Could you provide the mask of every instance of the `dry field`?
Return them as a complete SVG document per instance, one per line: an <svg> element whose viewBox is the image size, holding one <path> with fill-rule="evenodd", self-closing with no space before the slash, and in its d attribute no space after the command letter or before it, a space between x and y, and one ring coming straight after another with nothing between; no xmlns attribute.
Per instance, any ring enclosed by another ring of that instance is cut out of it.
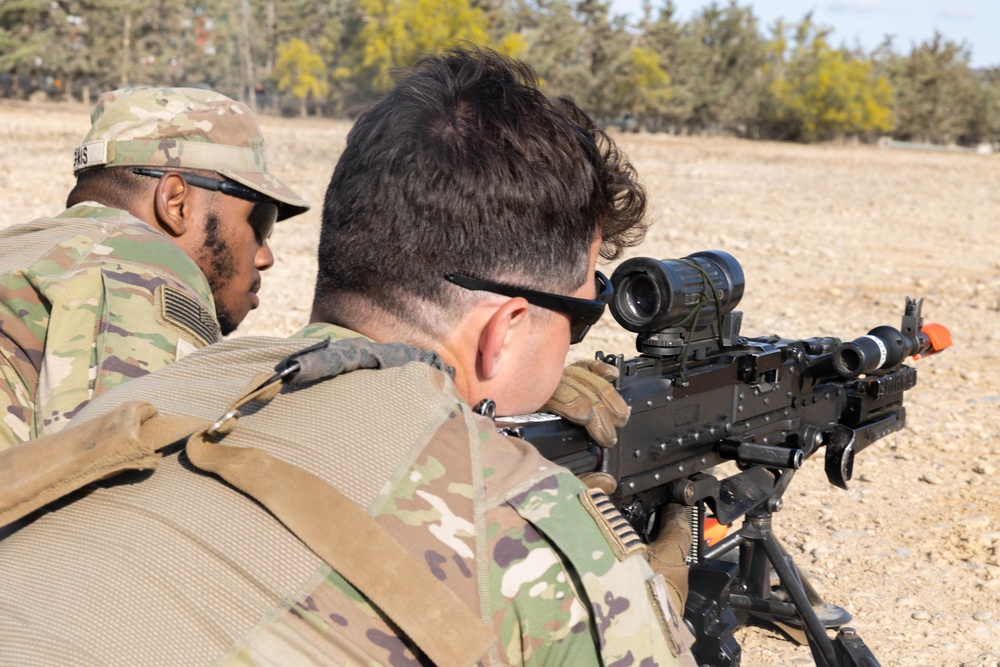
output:
<svg viewBox="0 0 1000 667"><path fill-rule="evenodd" d="M1000 446L996 425L1000 414L1000 244L995 235L1000 212L1000 157L938 152L918 152L862 146L806 146L637 134L617 137L650 191L653 226L645 244L632 253L675 258L703 249L724 249L740 259L746 274L743 332L748 335L779 334L790 339L828 334L850 340L881 324L899 325L905 295L925 297L924 317L950 327L956 345L946 353L918 362L921 383L908 396L908 427L862 453L856 463L856 479L846 493L829 485L817 460L810 460L796 478L775 521L776 530L801 567L812 573L826 598L854 613L853 625L885 666L994 665L1000 663ZM0 227L59 212L72 183L72 150L88 127L86 108L59 106L0 106L0 188L5 202ZM237 333L288 335L307 322L320 213L316 209L278 227L273 244L278 264L265 275L261 306ZM318 206L349 126L339 122L266 118L262 120L274 169ZM776 631L753 627L739 633L748 667L813 664L808 649L787 641ZM579 358L597 351L633 353L633 339L607 316L575 354Z"/></svg>

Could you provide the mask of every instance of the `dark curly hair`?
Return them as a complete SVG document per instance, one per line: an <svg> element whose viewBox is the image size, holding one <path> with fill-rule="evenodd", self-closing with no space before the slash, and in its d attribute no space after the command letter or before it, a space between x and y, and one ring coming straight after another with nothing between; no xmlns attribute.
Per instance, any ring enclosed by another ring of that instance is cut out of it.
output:
<svg viewBox="0 0 1000 667"><path fill-rule="evenodd" d="M324 202L316 298L322 312L334 313L347 295L370 302L401 319L411 321L414 299L449 309L457 304L458 291L442 279L445 272L456 272L543 289L567 291L578 288L586 278L586 257L597 232L602 236L601 256L611 260L644 237L645 194L631 165L605 133L569 99L549 100L541 92L530 67L490 50L466 46L422 59L382 98L357 119L330 182Z"/></svg>

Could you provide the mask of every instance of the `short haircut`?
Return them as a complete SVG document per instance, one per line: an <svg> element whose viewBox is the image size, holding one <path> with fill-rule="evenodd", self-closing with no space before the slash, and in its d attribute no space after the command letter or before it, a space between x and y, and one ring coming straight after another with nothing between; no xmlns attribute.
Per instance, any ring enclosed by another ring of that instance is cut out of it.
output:
<svg viewBox="0 0 1000 667"><path fill-rule="evenodd" d="M92 168L78 173L76 185L67 197L67 208L86 201L93 201L109 207L126 210L142 196L152 192L159 179L135 174L132 167L113 166ZM217 179L226 178L217 172L208 170L185 168L163 168L167 172L174 172L182 174L194 174Z"/></svg>
<svg viewBox="0 0 1000 667"><path fill-rule="evenodd" d="M133 174L131 167L110 167L88 169L77 174L77 183L67 198L67 208L86 201L94 201L113 208L127 210L139 194L151 189L151 184L155 186L156 180Z"/></svg>
<svg viewBox="0 0 1000 667"><path fill-rule="evenodd" d="M645 194L630 163L618 152L613 142L570 99L548 100L540 91L530 67L492 51L464 47L422 59L383 97L357 119L327 189L322 218L316 298L323 312L336 313L339 306L369 303L399 319L427 329L427 304L454 315L463 302L462 292L445 281L442 274L454 272L548 290L573 290L584 283L587 254L598 230L603 237L601 256L611 260L644 236ZM340 313L336 323L351 325L353 315Z"/></svg>

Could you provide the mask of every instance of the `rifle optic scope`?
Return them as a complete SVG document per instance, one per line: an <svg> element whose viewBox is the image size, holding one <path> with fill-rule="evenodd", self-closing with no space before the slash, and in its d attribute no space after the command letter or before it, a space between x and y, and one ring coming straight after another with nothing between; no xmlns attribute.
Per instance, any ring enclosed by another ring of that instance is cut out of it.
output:
<svg viewBox="0 0 1000 667"><path fill-rule="evenodd" d="M731 255L723 251L714 250L694 253L682 259L658 260L646 257L631 258L622 263L610 277L614 288L614 298L610 305L613 316L624 329L637 333L656 332L678 327L701 329L715 319L732 311L739 302L744 292L745 278L739 262ZM697 321L693 323L688 320L699 306ZM707 290L706 279L711 283L711 290Z"/></svg>

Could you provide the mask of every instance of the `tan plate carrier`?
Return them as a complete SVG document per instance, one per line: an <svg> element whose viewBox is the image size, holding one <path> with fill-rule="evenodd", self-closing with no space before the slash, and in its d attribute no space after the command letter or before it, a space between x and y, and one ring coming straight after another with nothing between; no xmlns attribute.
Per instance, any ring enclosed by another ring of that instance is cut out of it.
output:
<svg viewBox="0 0 1000 667"><path fill-rule="evenodd" d="M157 468L162 448L187 437L186 452L192 464L216 475L262 504L319 557L377 606L438 666L461 667L476 664L496 638L493 632L474 612L369 515L332 486L311 473L256 448L228 446L219 441L235 428L241 407L251 401L267 402L282 389L282 376L265 373L253 379L222 418L211 424L197 417L160 415L149 402L128 402L109 414L0 452L0 527L6 526L88 484L128 470ZM337 540L335 536L352 534L353 540ZM317 506L330 511L315 512Z"/></svg>

